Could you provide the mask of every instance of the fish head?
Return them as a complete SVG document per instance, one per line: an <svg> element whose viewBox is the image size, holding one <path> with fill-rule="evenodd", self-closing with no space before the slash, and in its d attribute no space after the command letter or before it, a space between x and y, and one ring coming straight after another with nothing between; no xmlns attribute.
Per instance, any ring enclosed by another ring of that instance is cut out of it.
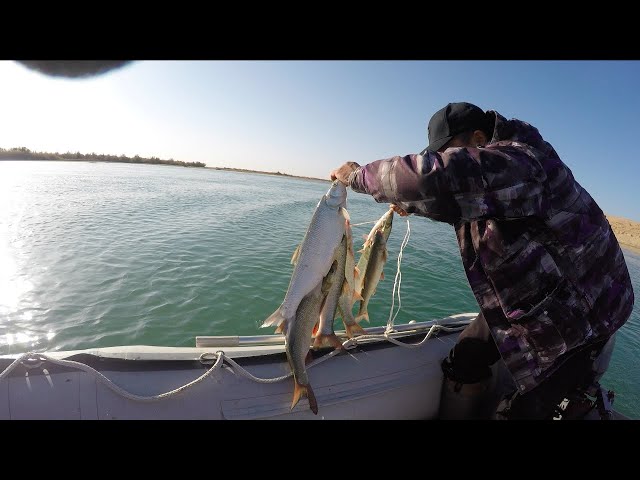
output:
<svg viewBox="0 0 640 480"><path fill-rule="evenodd" d="M392 209L388 209L390 210L383 216L383 220L382 224L381 229L386 232L390 231L392 226L394 214L394 212Z"/></svg>
<svg viewBox="0 0 640 480"><path fill-rule="evenodd" d="M328 206L333 208L344 207L346 206L346 202L347 192L346 186L339 181L335 180L328 191L325 195L325 201Z"/></svg>

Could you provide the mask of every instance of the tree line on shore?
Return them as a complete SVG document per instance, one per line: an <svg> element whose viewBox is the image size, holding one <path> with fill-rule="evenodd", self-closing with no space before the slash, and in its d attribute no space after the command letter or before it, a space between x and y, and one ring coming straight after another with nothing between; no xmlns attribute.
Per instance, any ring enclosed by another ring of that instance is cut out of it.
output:
<svg viewBox="0 0 640 480"><path fill-rule="evenodd" d="M187 162L170 159L164 160L157 157L141 157L138 155L131 157L124 155L119 156L93 153L85 154L78 152L55 153L47 152L34 152L25 147L18 147L9 149L0 148L0 160L48 160L87 161L133 163L162 164L189 167L206 167L206 164L202 162Z"/></svg>

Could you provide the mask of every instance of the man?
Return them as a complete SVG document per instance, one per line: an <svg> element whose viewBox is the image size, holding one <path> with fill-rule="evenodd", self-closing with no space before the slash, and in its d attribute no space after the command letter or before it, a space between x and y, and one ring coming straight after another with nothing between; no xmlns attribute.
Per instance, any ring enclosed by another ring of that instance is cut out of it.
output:
<svg viewBox="0 0 640 480"><path fill-rule="evenodd" d="M557 405L573 390L586 387L595 380L591 365L603 346L612 349L612 335L626 322L633 308L634 296L627 267L618 243L601 209L533 126L516 119L508 120L496 111L484 111L471 103L449 103L431 117L428 126L429 146L421 153L378 160L362 167L351 161L331 172L331 179L338 179L357 192L371 194L377 202L388 202L399 215L415 214L451 224L455 228L463 265L470 285L480 307L480 314L461 334L457 343L443 362L444 379L441 410L442 418L488 417L477 410L493 375L490 366L502 357L510 375L512 391L502 391L501 417L547 419L557 414Z"/></svg>

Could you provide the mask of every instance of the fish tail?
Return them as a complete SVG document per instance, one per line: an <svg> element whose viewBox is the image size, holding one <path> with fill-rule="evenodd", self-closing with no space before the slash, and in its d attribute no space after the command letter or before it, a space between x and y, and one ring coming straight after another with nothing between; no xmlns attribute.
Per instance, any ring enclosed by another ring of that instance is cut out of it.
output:
<svg viewBox="0 0 640 480"><path fill-rule="evenodd" d="M357 323L353 324L345 325L346 335L350 338L366 334L365 330Z"/></svg>
<svg viewBox="0 0 640 480"><path fill-rule="evenodd" d="M368 311L366 310L359 312L355 319L356 322L360 322L363 318L364 319L368 322L370 321L369 318Z"/></svg>
<svg viewBox="0 0 640 480"><path fill-rule="evenodd" d="M308 399L310 408L313 413L317 415L318 409L317 402L314 394L312 390L310 385L302 385L295 380L293 397L292 404L290 409L292 410L299 401L302 396L306 396Z"/></svg>
<svg viewBox="0 0 640 480"><path fill-rule="evenodd" d="M286 335L288 324L289 324L287 320L285 318L276 328L274 332L276 334L284 334Z"/></svg>
<svg viewBox="0 0 640 480"><path fill-rule="evenodd" d="M353 291L352 289L352 295L353 303L355 303L357 301L364 301L364 299L361 294L361 293L354 289Z"/></svg>
<svg viewBox="0 0 640 480"><path fill-rule="evenodd" d="M335 349L339 349L343 348L342 343L335 333L329 334L320 334L314 339L313 346L314 349L333 346Z"/></svg>

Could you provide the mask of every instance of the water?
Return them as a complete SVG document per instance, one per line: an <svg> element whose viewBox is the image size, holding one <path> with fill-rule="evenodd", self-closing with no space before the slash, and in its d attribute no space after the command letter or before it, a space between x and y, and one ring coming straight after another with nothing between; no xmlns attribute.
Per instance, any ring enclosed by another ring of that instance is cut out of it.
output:
<svg viewBox="0 0 640 480"><path fill-rule="evenodd" d="M260 329L259 324L281 304L292 272L290 257L303 237L318 200L327 190L330 183L283 177L169 166L78 162L1 162L0 167L0 354L128 345L194 346L197 335L257 335L273 333L271 329ZM411 235L402 259L401 308L394 322L424 321L479 309L464 275L453 229L449 225L411 216ZM640 418L640 377L633 368L640 362L640 307L636 306L631 318L619 332L610 368L602 381L616 392L615 408L631 418ZM396 216L389 242L389 262L369 309L371 325L385 325L390 315L398 252L407 229L406 219ZM348 209L353 223L376 221L388 208L368 196L349 192ZM625 251L635 290L640 295L640 255ZM353 227L356 246L373 225Z"/></svg>

